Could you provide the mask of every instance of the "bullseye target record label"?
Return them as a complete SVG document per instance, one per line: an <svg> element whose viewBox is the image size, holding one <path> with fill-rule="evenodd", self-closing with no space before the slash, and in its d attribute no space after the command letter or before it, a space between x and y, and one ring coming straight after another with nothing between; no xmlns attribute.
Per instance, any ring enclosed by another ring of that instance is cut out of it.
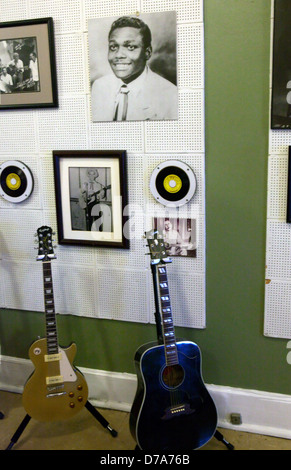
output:
<svg viewBox="0 0 291 470"><path fill-rule="evenodd" d="M33 188L34 183L32 174L28 167L22 162L12 160L14 161L7 161L0 165L0 196L6 200L13 203L17 203L21 202L25 200L32 194Z"/></svg>
<svg viewBox="0 0 291 470"><path fill-rule="evenodd" d="M167 161L160 164L154 169L150 179L150 189L155 199L162 204L166 206L172 205L170 206L178 207L188 203L193 196L196 190L196 178L192 169L186 164L180 161L174 160L170 161Z"/></svg>

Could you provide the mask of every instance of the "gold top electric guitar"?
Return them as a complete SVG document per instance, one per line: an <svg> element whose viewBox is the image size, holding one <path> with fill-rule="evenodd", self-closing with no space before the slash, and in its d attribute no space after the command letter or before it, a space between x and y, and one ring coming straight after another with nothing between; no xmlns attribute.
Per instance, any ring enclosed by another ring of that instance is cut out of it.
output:
<svg viewBox="0 0 291 470"><path fill-rule="evenodd" d="M37 230L38 242L38 255L36 259L42 261L43 271L44 296L46 327L46 338L39 339L32 344L29 350L29 356L35 367L34 371L25 384L23 394L23 405L28 415L39 421L57 421L72 417L85 406L88 396L88 387L85 379L81 372L73 366L73 361L76 354L76 346L74 342L66 349L61 348L58 343L56 319L54 301L51 261L56 258L53 248L52 229L46 226L42 226Z"/></svg>

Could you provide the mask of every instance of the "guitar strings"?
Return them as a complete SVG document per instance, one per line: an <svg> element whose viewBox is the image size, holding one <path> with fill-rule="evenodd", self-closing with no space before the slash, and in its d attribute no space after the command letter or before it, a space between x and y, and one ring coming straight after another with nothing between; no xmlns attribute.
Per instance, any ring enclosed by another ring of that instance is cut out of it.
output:
<svg viewBox="0 0 291 470"><path fill-rule="evenodd" d="M181 392L178 387L182 384L178 374L176 372L176 366L179 365L178 356L178 352L175 337L170 298L168 283L167 274L165 265L162 265L163 271L158 270L158 277L159 281L160 293L161 295L161 283L166 283L166 288L170 310L171 326L173 334L175 347L175 351L177 359L175 365L170 365L168 359L166 350L165 327L165 317L160 297L160 301L162 313L162 320L165 357L168 376L167 378L170 398L171 407L176 407L181 404ZM165 279L160 279L162 274ZM177 380L178 380L178 384L176 385Z"/></svg>

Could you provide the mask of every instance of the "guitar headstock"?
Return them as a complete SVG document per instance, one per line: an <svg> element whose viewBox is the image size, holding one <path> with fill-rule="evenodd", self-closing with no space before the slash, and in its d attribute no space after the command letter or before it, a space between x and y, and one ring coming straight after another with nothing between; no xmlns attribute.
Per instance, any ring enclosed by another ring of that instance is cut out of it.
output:
<svg viewBox="0 0 291 470"><path fill-rule="evenodd" d="M172 262L172 261L168 256L162 234L158 231L158 230L154 229L153 230L146 232L145 233L145 238L147 239L150 252L151 259L152 264L167 263Z"/></svg>
<svg viewBox="0 0 291 470"><path fill-rule="evenodd" d="M53 233L51 228L47 226L43 226L39 228L38 227L36 236L38 239L38 254L36 258L37 260L46 261L56 258L56 257L54 253L53 240L52 235L53 237Z"/></svg>

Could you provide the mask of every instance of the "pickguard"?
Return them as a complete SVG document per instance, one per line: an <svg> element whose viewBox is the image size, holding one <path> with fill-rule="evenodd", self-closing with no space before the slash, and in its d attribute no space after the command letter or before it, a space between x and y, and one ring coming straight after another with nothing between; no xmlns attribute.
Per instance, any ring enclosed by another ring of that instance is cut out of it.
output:
<svg viewBox="0 0 291 470"><path fill-rule="evenodd" d="M61 348L59 346L59 353L61 353L60 366L60 374L63 378L63 382L73 382L77 380L77 377L69 360L67 356L65 351Z"/></svg>

